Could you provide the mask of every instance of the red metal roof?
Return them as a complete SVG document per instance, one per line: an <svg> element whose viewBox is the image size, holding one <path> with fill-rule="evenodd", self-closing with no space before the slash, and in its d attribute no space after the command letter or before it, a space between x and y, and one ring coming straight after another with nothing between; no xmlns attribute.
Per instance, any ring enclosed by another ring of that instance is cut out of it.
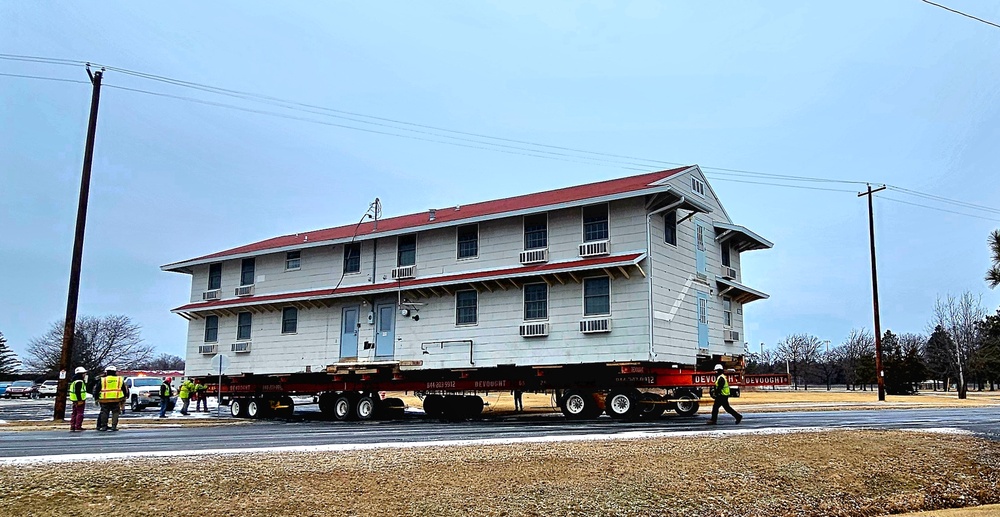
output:
<svg viewBox="0 0 1000 517"><path fill-rule="evenodd" d="M385 282L344 287L336 289L324 289L269 295L243 297L192 303L173 309L172 312L181 312L207 310L215 308L291 300L326 298L391 291L399 289L413 289L425 286L445 285L512 277L520 277L551 272L635 264L645 257L643 253L626 254L570 261L523 266L492 270L412 279L398 282Z"/></svg>
<svg viewBox="0 0 1000 517"><path fill-rule="evenodd" d="M378 232L386 232L459 221L467 219L541 207L642 190L650 187L652 183L665 179L690 168L686 166L673 169L576 186L460 206L437 209L434 220L430 222L428 212L423 212L378 220ZM340 239L350 239L353 235L364 236L373 233L373 222L364 222L359 227L355 224L277 237L176 263L194 262L293 246Z"/></svg>

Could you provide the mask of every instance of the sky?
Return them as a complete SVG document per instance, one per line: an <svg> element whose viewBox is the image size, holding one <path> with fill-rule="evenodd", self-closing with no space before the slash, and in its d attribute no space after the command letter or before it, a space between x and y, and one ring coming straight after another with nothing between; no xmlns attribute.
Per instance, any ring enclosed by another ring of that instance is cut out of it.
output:
<svg viewBox="0 0 1000 517"><path fill-rule="evenodd" d="M745 307L746 342L771 347L790 333L807 333L839 344L853 327L872 327L867 206L856 183L778 181L718 169L885 184L987 207L993 211L948 204L890 189L876 194L875 209L882 328L900 332L925 332L937 298L972 291L991 313L1000 306L1000 290L991 291L982 279L990 263L987 235L1000 226L1000 29L915 0L814 2L782 1L661 2L640 0L616 2L220 2L1 2L0 53L84 61L321 107L317 114L296 111L107 70L101 96L79 302L79 315L127 314L142 327L143 338L160 352L183 356L187 322L169 311L189 299L190 276L160 271L161 265L280 235L352 223L379 197L386 217L671 168L671 163L700 164L732 219L776 243L773 249L743 254L741 281L771 296ZM82 80L78 83L0 76L0 330L18 354L64 314L91 89L83 67L0 59L0 73ZM437 132L392 121L634 158L557 151L492 139L507 148L448 138ZM948 0L947 6L1000 23L1000 2ZM183 97L199 102L126 90L121 87ZM791 184L834 191L782 187Z"/></svg>

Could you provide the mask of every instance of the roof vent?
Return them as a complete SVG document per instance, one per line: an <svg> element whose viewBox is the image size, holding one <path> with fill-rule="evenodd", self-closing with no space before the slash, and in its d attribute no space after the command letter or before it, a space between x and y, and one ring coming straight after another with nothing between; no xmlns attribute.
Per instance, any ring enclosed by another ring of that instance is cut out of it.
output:
<svg viewBox="0 0 1000 517"><path fill-rule="evenodd" d="M460 205L456 205L455 207L455 211L459 211L461 207Z"/></svg>
<svg viewBox="0 0 1000 517"><path fill-rule="evenodd" d="M429 209L429 221L434 221L436 217L436 209Z"/></svg>
<svg viewBox="0 0 1000 517"><path fill-rule="evenodd" d="M308 242L308 235L307 235L305 236L304 237L304 242Z"/></svg>

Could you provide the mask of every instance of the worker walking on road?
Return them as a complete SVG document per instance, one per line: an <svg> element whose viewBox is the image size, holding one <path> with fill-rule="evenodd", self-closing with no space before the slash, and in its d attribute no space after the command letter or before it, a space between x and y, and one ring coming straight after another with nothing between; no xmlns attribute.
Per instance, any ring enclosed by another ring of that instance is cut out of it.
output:
<svg viewBox="0 0 1000 517"><path fill-rule="evenodd" d="M188 409L191 395L194 390L194 386L190 379L186 379L181 382L178 396L182 402L181 414L186 416L189 415Z"/></svg>
<svg viewBox="0 0 1000 517"><path fill-rule="evenodd" d="M160 411L159 418L165 418L167 409L169 404L172 393L171 383L173 379L170 377L166 377L161 384L159 389L160 403Z"/></svg>
<svg viewBox="0 0 1000 517"><path fill-rule="evenodd" d="M117 426L124 402L128 394L127 389L124 384L124 379L117 375L117 368L114 366L107 366L105 376L101 379L99 401L101 408L101 415L99 419L98 431L118 431ZM108 424L109 414L111 426L109 430Z"/></svg>
<svg viewBox="0 0 1000 517"><path fill-rule="evenodd" d="M87 395L86 382L86 376L87 370L83 367L76 367L72 380L69 387L69 397L72 404L71 425L70 432L79 432L84 431L82 426Z"/></svg>
<svg viewBox="0 0 1000 517"><path fill-rule="evenodd" d="M711 419L706 423L709 425L716 425L720 407L724 409L735 418L735 423L738 424L742 421L742 415L733 409L729 404L730 388L728 380L724 374L724 369L721 364L717 364L714 369L717 375L715 386L713 393L714 402Z"/></svg>
<svg viewBox="0 0 1000 517"><path fill-rule="evenodd" d="M200 411L207 412L207 386L200 381L196 383L195 382L194 386L196 405L196 412Z"/></svg>

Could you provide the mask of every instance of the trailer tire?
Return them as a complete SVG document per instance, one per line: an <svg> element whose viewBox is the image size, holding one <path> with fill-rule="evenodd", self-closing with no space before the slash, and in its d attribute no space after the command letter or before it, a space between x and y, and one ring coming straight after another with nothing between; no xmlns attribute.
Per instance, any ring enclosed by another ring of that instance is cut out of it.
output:
<svg viewBox="0 0 1000 517"><path fill-rule="evenodd" d="M594 418L599 415L601 411L593 393L574 390L569 390L564 395L559 406L567 419L577 420Z"/></svg>
<svg viewBox="0 0 1000 517"><path fill-rule="evenodd" d="M633 388L617 388L610 391L605 402L605 409L608 415L614 419L627 420L635 419L639 417L642 411L641 396L640 392Z"/></svg>
<svg viewBox="0 0 1000 517"><path fill-rule="evenodd" d="M355 413L358 420L366 421L374 419L379 410L380 401L377 396L367 393L357 398L355 406Z"/></svg>
<svg viewBox="0 0 1000 517"><path fill-rule="evenodd" d="M678 415L683 416L692 416L697 413L700 405L699 398L694 394L688 391L678 393L675 397L677 401L675 404L675 410Z"/></svg>
<svg viewBox="0 0 1000 517"><path fill-rule="evenodd" d="M328 392L324 392L318 398L318 405L320 410L323 415L329 417L333 415L334 411L334 406L337 397L334 393Z"/></svg>
<svg viewBox="0 0 1000 517"><path fill-rule="evenodd" d="M230 409L231 415L235 418L247 418L247 412L246 403L248 402L244 399L239 398L233 399L230 403Z"/></svg>
<svg viewBox="0 0 1000 517"><path fill-rule="evenodd" d="M353 420L355 417L355 394L348 392L344 392L337 397L334 403L333 412L335 419L340 421Z"/></svg>
<svg viewBox="0 0 1000 517"><path fill-rule="evenodd" d="M451 422L458 422L468 418L468 406L465 396L453 395L443 396L444 402L442 408L442 419Z"/></svg>
<svg viewBox="0 0 1000 517"><path fill-rule="evenodd" d="M247 401L246 406L246 413L249 418L255 419L262 418L264 412L263 407L265 402L260 399L254 398Z"/></svg>
<svg viewBox="0 0 1000 517"><path fill-rule="evenodd" d="M389 419L401 419L404 414L406 405L402 399L396 398L385 398L380 405L380 418Z"/></svg>
<svg viewBox="0 0 1000 517"><path fill-rule="evenodd" d="M644 419L655 419L660 417L667 410L667 405L664 401L663 397L654 393L643 393L641 396L641 406L640 417Z"/></svg>
<svg viewBox="0 0 1000 517"><path fill-rule="evenodd" d="M467 418L477 418L481 416L485 405L483 399L479 396L465 396L463 403L463 412Z"/></svg>
<svg viewBox="0 0 1000 517"><path fill-rule="evenodd" d="M445 400L443 396L439 395L426 395L423 400L423 409L428 418L441 418L444 412Z"/></svg>

